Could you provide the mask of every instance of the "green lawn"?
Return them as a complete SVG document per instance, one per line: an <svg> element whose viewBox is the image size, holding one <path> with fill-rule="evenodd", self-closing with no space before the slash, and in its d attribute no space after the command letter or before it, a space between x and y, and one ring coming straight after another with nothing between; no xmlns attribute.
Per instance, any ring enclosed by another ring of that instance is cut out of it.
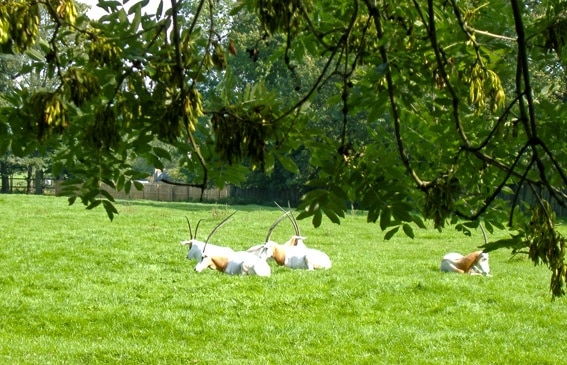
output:
<svg viewBox="0 0 567 365"><path fill-rule="evenodd" d="M199 274L193 272L194 263L185 259L187 249L178 243L189 236L184 216L195 222L203 217L199 235L203 240L218 221L234 210L239 210L232 221L218 231L211 242L242 250L262 242L271 223L280 213L277 209L255 206L231 206L188 203L118 202L119 215L110 223L102 207L89 212L79 205L69 206L64 198L2 194L0 206L0 364L421 364L563 364L567 351L567 299L552 300L548 289L550 273L545 267L535 267L524 256L511 259L508 251L490 253L492 278L439 273L438 266L442 255L452 250L468 254L484 242L480 231L468 238L455 231L416 230L415 240L399 235L386 242L378 226L366 223L364 214L350 215L339 226L326 221L317 230L306 221L299 222L308 245L326 251L334 262L329 271L294 271L272 265L272 278L230 276L209 270ZM281 242L294 232L287 221L278 227L271 238Z"/></svg>

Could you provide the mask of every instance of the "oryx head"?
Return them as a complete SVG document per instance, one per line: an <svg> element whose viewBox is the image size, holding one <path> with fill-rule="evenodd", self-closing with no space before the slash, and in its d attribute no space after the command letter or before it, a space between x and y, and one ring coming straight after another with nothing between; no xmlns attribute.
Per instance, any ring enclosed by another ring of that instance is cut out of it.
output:
<svg viewBox="0 0 567 365"><path fill-rule="evenodd" d="M481 252L478 256L471 268L469 272L487 276L491 275L490 274L489 261L489 257L488 253L484 252Z"/></svg>

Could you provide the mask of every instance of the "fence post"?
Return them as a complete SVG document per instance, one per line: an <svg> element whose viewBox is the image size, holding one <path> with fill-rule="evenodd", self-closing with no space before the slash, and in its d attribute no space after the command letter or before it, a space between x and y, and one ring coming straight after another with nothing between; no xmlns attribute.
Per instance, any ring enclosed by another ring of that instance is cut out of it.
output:
<svg viewBox="0 0 567 365"><path fill-rule="evenodd" d="M34 184L35 190L35 194L39 195L43 194L44 189L43 170L38 168L35 172L35 179Z"/></svg>

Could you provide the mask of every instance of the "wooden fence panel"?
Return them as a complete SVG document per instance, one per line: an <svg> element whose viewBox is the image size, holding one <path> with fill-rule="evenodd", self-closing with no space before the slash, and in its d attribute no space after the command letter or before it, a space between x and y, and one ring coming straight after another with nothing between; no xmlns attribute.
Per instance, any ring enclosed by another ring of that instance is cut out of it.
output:
<svg viewBox="0 0 567 365"><path fill-rule="evenodd" d="M195 187L185 186L170 185L163 183L149 183L144 185L144 190L138 190L133 187L127 195L124 191L117 191L106 184L102 184L101 188L107 191L114 199L129 200L147 200L171 202L199 201L201 197L201 189ZM206 189L203 194L203 201L218 201L230 197L230 188L226 187L223 189ZM61 192L61 182L57 181L55 185L55 193L58 194Z"/></svg>
<svg viewBox="0 0 567 365"><path fill-rule="evenodd" d="M208 189L203 192L203 201L216 202L226 199L232 199L238 202L251 203L271 203L275 201L281 204L287 204L288 201L293 207L299 203L301 195L300 189L287 189L275 191L261 188L252 188L244 189L232 186L227 186L223 189ZM103 187L116 199L131 200L137 200L141 199L146 200L179 202L180 201L199 201L201 197L201 189L193 187L170 185L163 183L149 183L144 185L144 189L140 191L133 188L127 195L122 191L118 192L107 186ZM558 217L567 217L567 208L560 205L553 199L547 191L538 191L540 197L550 202L554 211ZM523 208L522 202L532 205L537 202L537 198L534 193L530 188L525 187L520 190L517 203ZM59 194L61 190L61 181L55 181L54 185L52 180L44 180L44 188L53 187L44 193L51 194L55 189L55 194ZM511 201L512 197L508 195L502 195L503 199Z"/></svg>

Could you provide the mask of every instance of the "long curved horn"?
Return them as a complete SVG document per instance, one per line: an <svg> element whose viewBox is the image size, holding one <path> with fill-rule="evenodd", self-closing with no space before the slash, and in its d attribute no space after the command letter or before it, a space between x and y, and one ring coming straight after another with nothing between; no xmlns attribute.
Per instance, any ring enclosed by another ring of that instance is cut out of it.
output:
<svg viewBox="0 0 567 365"><path fill-rule="evenodd" d="M301 236L299 227L297 222L293 214L291 207L288 202L289 215L292 221L292 223L294 227L296 234L297 237Z"/></svg>
<svg viewBox="0 0 567 365"><path fill-rule="evenodd" d="M195 237L193 237L193 233L191 227L190 222L187 216L185 216L188 226L188 227L190 234L190 238L191 240Z"/></svg>
<svg viewBox="0 0 567 365"><path fill-rule="evenodd" d="M289 210L289 211L284 210L277 202L274 202L278 208L284 212L287 215L291 222L294 228L296 235L296 236L300 236L300 232L299 227L291 211L291 206L290 208L288 204Z"/></svg>
<svg viewBox="0 0 567 365"><path fill-rule="evenodd" d="M286 218L287 214L287 212L284 214L274 221L274 222L271 226L267 234L267 236L265 242L266 244L270 239L271 235L273 231L276 227L282 220Z"/></svg>
<svg viewBox="0 0 567 365"><path fill-rule="evenodd" d="M202 220L203 219L199 219L195 229L194 235L194 239L197 239L197 233L200 223Z"/></svg>
<svg viewBox="0 0 567 365"><path fill-rule="evenodd" d="M233 213L228 216L218 224L217 225L211 232L207 238L205 242L205 244L203 248L203 252L205 251L207 243L214 233L232 217L237 211L234 211Z"/></svg>

